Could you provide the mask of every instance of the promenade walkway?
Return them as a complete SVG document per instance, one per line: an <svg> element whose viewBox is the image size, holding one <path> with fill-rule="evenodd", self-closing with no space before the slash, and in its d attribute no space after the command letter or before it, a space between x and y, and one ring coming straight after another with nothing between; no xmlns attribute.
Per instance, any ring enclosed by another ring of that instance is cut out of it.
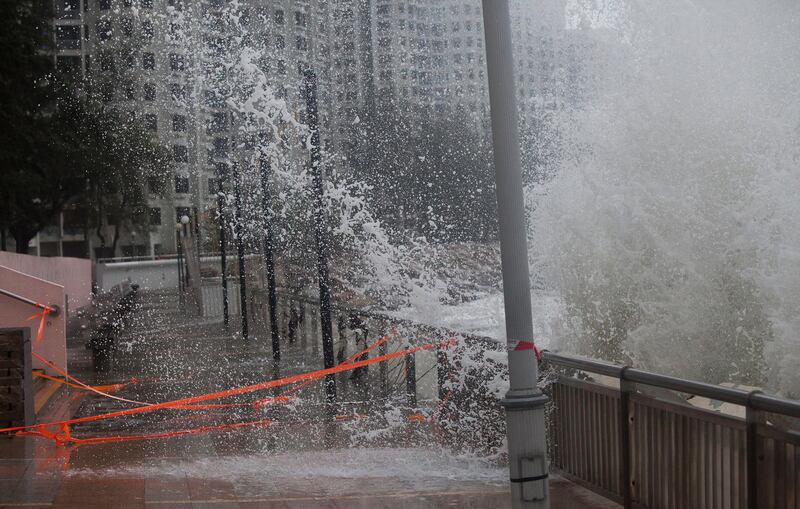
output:
<svg viewBox="0 0 800 509"><path fill-rule="evenodd" d="M341 403L334 416L324 407L320 382L308 386L297 401L255 409L248 405L199 411L169 410L72 426L71 432L75 437L92 438L148 434L217 426L222 428L233 423L269 419L271 424L238 429L224 429L151 440L60 446L40 437L0 438L0 507L56 507L60 508L141 507L388 508L510 508L506 466L475 454L454 453L438 442L432 424L406 420L400 412L392 412L393 404L373 396L362 402L363 387L353 385L343 373L338 380ZM243 341L226 332L218 323L208 323L183 315L170 294L144 294L133 318L133 326L119 338L107 370L96 371L80 337L70 339L70 374L95 385L135 381L114 394L120 397L151 402L198 394L320 368L322 360L309 358L301 349L286 345L282 365L273 366L266 336ZM39 422L50 422L128 408L132 405L70 388L59 393L43 409ZM552 479L553 508L618 507L604 499L560 478Z"/></svg>

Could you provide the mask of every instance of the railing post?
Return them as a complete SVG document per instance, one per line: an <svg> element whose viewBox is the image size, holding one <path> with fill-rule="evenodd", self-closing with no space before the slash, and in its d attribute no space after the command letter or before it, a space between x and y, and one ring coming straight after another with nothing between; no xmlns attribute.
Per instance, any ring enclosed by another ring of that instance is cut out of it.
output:
<svg viewBox="0 0 800 509"><path fill-rule="evenodd" d="M311 172L315 194L314 199L314 233L317 251L317 276L319 285L320 307L320 317L322 337L324 368L328 369L334 367L334 359L331 312L331 298L332 291L329 279L328 256L329 258L328 232L325 224L326 216L324 209L324 168L321 151L317 104L317 79L315 74L311 69L307 69L304 74L304 91L309 130L310 134L309 138L311 151ZM334 375L326 375L325 380L325 388L328 403L336 402L336 379Z"/></svg>
<svg viewBox="0 0 800 509"><path fill-rule="evenodd" d="M262 198L262 213L264 217L264 263L266 279L267 300L273 358L275 361L279 361L281 356L280 349L280 338L276 324L276 284L275 267L273 253L273 239L271 209L271 196L269 186L269 181L271 174L271 165L268 157L262 156L260 163L260 175Z"/></svg>
<svg viewBox="0 0 800 509"><path fill-rule="evenodd" d="M222 185L223 178L222 171L218 171L217 175L218 181L217 197L219 221L220 255L221 269L222 303L223 311L223 321L226 332L229 326L229 302L227 278L226 241L226 237L225 210L224 212L225 200Z"/></svg>
<svg viewBox="0 0 800 509"><path fill-rule="evenodd" d="M416 369L415 353L410 353L405 356L406 378L406 387L407 399L409 406L414 407L418 406L417 405Z"/></svg>
<svg viewBox="0 0 800 509"><path fill-rule="evenodd" d="M444 347L441 343L437 347L436 351L437 371L437 394L440 401L444 398L445 393L444 386L447 381L448 369L449 371L447 354Z"/></svg>
<svg viewBox="0 0 800 509"><path fill-rule="evenodd" d="M244 235L244 220L242 207L241 190L242 182L240 172L238 167L234 165L233 170L234 200L235 212L234 221L234 229L238 261L240 302L241 328L242 337L247 341L249 338L248 310L247 301L247 288L246 273Z"/></svg>
<svg viewBox="0 0 800 509"><path fill-rule="evenodd" d="M631 394L635 392L635 384L629 381L625 380L625 373L629 366L624 366L620 374L620 393L619 422L619 443L620 487L623 500L623 507L626 509L631 509L633 496L632 491L631 458L631 424L632 420L630 398L631 400Z"/></svg>
<svg viewBox="0 0 800 509"><path fill-rule="evenodd" d="M759 461L758 454L758 426L764 423L764 417L763 413L753 408L750 403L752 396L762 391L755 390L750 393L747 399L746 412L746 454L747 502L748 509L756 509L759 507L758 488L758 465Z"/></svg>
<svg viewBox="0 0 800 509"><path fill-rule="evenodd" d="M387 362L381 362L378 366L379 370L380 388L380 394L385 395L388 390L388 371ZM383 356L388 353L388 342L384 342L379 345L379 355ZM384 333L392 328L390 323L384 328Z"/></svg>

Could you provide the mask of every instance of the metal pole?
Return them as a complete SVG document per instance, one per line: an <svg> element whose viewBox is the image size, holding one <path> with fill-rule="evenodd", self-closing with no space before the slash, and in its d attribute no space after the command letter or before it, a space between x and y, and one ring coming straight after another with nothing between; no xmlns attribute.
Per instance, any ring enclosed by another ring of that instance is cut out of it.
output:
<svg viewBox="0 0 800 509"><path fill-rule="evenodd" d="M314 229L317 248L319 290L320 300L320 310L324 363L325 368L332 368L334 364L331 312L331 293L328 272L328 253L327 234L325 224L324 204L323 171L321 157L316 94L316 76L312 69L307 69L304 74L305 95L307 110L308 125L311 135L311 170L315 192ZM328 401L333 403L336 399L336 387L334 375L327 375L325 384Z"/></svg>
<svg viewBox="0 0 800 509"><path fill-rule="evenodd" d="M222 176L218 172L218 186L217 199L219 219L220 252L221 264L222 303L223 307L223 319L226 330L229 325L229 309L227 277L226 242L224 203L224 199L222 191Z"/></svg>
<svg viewBox="0 0 800 509"><path fill-rule="evenodd" d="M181 227L176 228L177 250L177 264L178 274L179 296L179 304L182 308L184 303L184 284L183 277L182 254Z"/></svg>
<svg viewBox="0 0 800 509"><path fill-rule="evenodd" d="M407 401L410 407L415 407L417 406L416 369L415 354L411 353L405 356L406 377L406 387Z"/></svg>
<svg viewBox="0 0 800 509"><path fill-rule="evenodd" d="M239 276L240 305L241 319L241 327L242 335L245 340L249 339L246 281L245 252L243 234L243 220L241 206L241 178L238 171L238 167L234 165L233 169L234 177L235 220L234 225L238 260Z"/></svg>
<svg viewBox="0 0 800 509"><path fill-rule="evenodd" d="M269 158L263 155L260 162L260 173L262 197L262 212L264 215L264 259L267 282L268 308L271 335L273 359L278 362L281 356L280 349L280 342L279 329L276 317L276 305L277 307L275 269L273 255L273 237L270 213L270 205L271 197L269 191L269 177L271 170Z"/></svg>
<svg viewBox="0 0 800 509"><path fill-rule="evenodd" d="M513 509L549 507L548 465L546 455L544 408L547 399L537 388L538 372L534 349L524 201L521 172L517 109L515 90L508 0L482 0L483 9L496 181L503 278L505 316L510 386L503 402L506 411L512 503Z"/></svg>
<svg viewBox="0 0 800 509"><path fill-rule="evenodd" d="M620 475L620 487L622 491L623 505L623 509L632 509L633 499L631 477L631 396L635 391L635 383L620 378L620 385L619 428L619 439L620 447L619 451ZM624 371L628 367L624 367L622 376L624 377Z"/></svg>
<svg viewBox="0 0 800 509"><path fill-rule="evenodd" d="M184 288L191 286L192 282L190 278L190 272L188 268L188 256L184 256L182 259L182 263L184 274ZM190 231L187 224L182 224L182 238L187 240Z"/></svg>

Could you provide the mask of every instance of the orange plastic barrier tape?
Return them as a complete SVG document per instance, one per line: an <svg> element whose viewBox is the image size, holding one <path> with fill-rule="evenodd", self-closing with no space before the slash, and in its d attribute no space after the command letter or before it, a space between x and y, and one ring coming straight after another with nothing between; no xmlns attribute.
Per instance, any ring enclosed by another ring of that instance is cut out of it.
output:
<svg viewBox="0 0 800 509"><path fill-rule="evenodd" d="M40 317L40 321L36 338L34 344L37 345L41 342L43 335L43 329L46 321L47 315L54 311L50 307L38 304L42 309L42 311L28 317L27 321Z"/></svg>
<svg viewBox="0 0 800 509"><path fill-rule="evenodd" d="M62 379L34 371L33 376L37 378L47 379L72 388L83 390L89 390L82 385L71 383ZM115 384L96 386L90 386L97 391L113 392L121 389L128 385L128 383L119 383Z"/></svg>
<svg viewBox="0 0 800 509"><path fill-rule="evenodd" d="M32 436L41 436L53 440L59 445L72 445L77 446L89 444L128 441L137 441L169 438L183 435L204 433L214 431L221 431L258 426L266 426L272 424L272 420L265 419L256 421L208 426L175 431L142 435L127 435L103 437L99 437L84 439L75 438L70 435L67 425L61 427L61 433L50 433L43 429L39 429L32 431L26 431L18 432L17 435Z"/></svg>
<svg viewBox="0 0 800 509"><path fill-rule="evenodd" d="M53 363L36 353L32 352L33 356L67 379L72 381L80 386L84 389L109 398L124 402L145 406L149 406L149 403L142 402L119 397L112 395L92 387L69 375Z"/></svg>
<svg viewBox="0 0 800 509"><path fill-rule="evenodd" d="M316 379L303 382L294 387L289 389L274 397L270 398L265 398L253 401L252 405L256 408L259 408L267 404L278 402L288 402L290 399L286 397L290 394L299 390L315 381ZM350 356L338 365L345 365L366 354L373 349L378 346L389 340L390 336L386 335L373 343L363 350Z"/></svg>
<svg viewBox="0 0 800 509"><path fill-rule="evenodd" d="M42 357L34 352L31 354L66 378L76 383L71 383L43 374L37 374L37 376L54 380L72 387L95 393L99 395L127 403L131 403L143 406L149 406L154 403L141 402L111 395L106 392L109 388L117 390L128 384L117 384L106 386L90 386L68 374L53 363ZM229 404L184 405L177 405L172 409L179 410L201 410L233 407L248 406L247 404L231 403ZM131 383L137 383L136 379L132 379Z"/></svg>
<svg viewBox="0 0 800 509"><path fill-rule="evenodd" d="M59 426L100 420L129 415L133 415L157 410L177 407L272 388L309 380L313 380L341 372L353 370L359 367L371 365L407 355L418 351L434 349L440 346L446 347L452 345L452 341L431 343L383 355L370 359L344 364L330 368L300 374L241 387L154 404L97 415L78 418L56 422L6 428L0 429L0 432L9 432L35 428L40 429L44 427Z"/></svg>

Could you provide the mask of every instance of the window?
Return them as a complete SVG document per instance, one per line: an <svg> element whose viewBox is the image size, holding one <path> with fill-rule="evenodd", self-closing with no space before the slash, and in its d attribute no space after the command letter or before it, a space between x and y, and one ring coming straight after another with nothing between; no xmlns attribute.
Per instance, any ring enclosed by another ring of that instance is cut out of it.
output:
<svg viewBox="0 0 800 509"><path fill-rule="evenodd" d="M150 83L146 83L143 87L143 98L147 101L154 101L156 98L156 89L154 84Z"/></svg>
<svg viewBox="0 0 800 509"><path fill-rule="evenodd" d="M128 53L123 55L122 54L122 59L123 67L127 69L133 69L136 64L136 55L132 53Z"/></svg>
<svg viewBox="0 0 800 509"><path fill-rule="evenodd" d="M307 23L307 17L305 13L299 11L295 11L294 13L295 21L295 25L305 27Z"/></svg>
<svg viewBox="0 0 800 509"><path fill-rule="evenodd" d="M183 145L173 145L173 154L175 162L188 162L188 150L187 146Z"/></svg>
<svg viewBox="0 0 800 509"><path fill-rule="evenodd" d="M135 98L135 88L133 84L134 83L128 82L124 84L122 88L125 99L130 100L136 99Z"/></svg>
<svg viewBox="0 0 800 509"><path fill-rule="evenodd" d="M170 84L170 88L173 101L182 101L186 99L187 91L187 87L184 85L175 83Z"/></svg>
<svg viewBox="0 0 800 509"><path fill-rule="evenodd" d="M140 0L140 4L141 8L150 9L152 9L153 5L153 0Z"/></svg>
<svg viewBox="0 0 800 509"><path fill-rule="evenodd" d="M175 8L175 10L180 11L184 10L183 9L183 0L168 0L168 5Z"/></svg>
<svg viewBox="0 0 800 509"><path fill-rule="evenodd" d="M285 75L286 73L286 64L284 60L280 58L277 62L277 73L281 75Z"/></svg>
<svg viewBox="0 0 800 509"><path fill-rule="evenodd" d="M148 177L147 181L148 187L149 192L154 195L161 195L163 192L163 185L160 179L156 177Z"/></svg>
<svg viewBox="0 0 800 509"><path fill-rule="evenodd" d="M280 50L285 48L285 39L283 35L276 35L275 38L275 48Z"/></svg>
<svg viewBox="0 0 800 509"><path fill-rule="evenodd" d="M185 55L170 53L169 55L170 69L174 71L183 71L185 68Z"/></svg>
<svg viewBox="0 0 800 509"><path fill-rule="evenodd" d="M207 90L203 92L206 106L213 108L220 108L224 106L224 100L213 91Z"/></svg>
<svg viewBox="0 0 800 509"><path fill-rule="evenodd" d="M157 131L157 115L152 113L144 114L144 122L147 129L151 131Z"/></svg>
<svg viewBox="0 0 800 509"><path fill-rule="evenodd" d="M65 74L78 75L81 68L81 58L78 56L57 56L57 66L58 70Z"/></svg>
<svg viewBox="0 0 800 509"><path fill-rule="evenodd" d="M284 23L284 11L280 9L276 9L274 13L274 18L275 24L279 25L283 25Z"/></svg>
<svg viewBox="0 0 800 509"><path fill-rule="evenodd" d="M157 207L154 207L149 209L149 224L152 226L159 226L162 224L161 213L161 209Z"/></svg>
<svg viewBox="0 0 800 509"><path fill-rule="evenodd" d="M127 37L131 37L133 34L133 25L134 27L133 19L128 17L120 19L120 27L123 34Z"/></svg>
<svg viewBox="0 0 800 509"><path fill-rule="evenodd" d="M56 17L62 19L76 19L80 17L80 5L79 0L60 0L56 6Z"/></svg>
<svg viewBox="0 0 800 509"><path fill-rule="evenodd" d="M110 20L101 20L96 23L96 28L98 35L100 41L106 41L110 39L112 35L113 26Z"/></svg>
<svg viewBox="0 0 800 509"><path fill-rule="evenodd" d="M148 41L153 39L154 35L154 28L153 24L151 20L143 20L141 23L141 35L144 40Z"/></svg>
<svg viewBox="0 0 800 509"><path fill-rule="evenodd" d="M103 83L101 87L101 100L106 103L111 102L114 98L114 83Z"/></svg>
<svg viewBox="0 0 800 509"><path fill-rule="evenodd" d="M225 113L217 111L213 113L209 119L206 125L206 133L211 134L217 133L226 129L227 125Z"/></svg>
<svg viewBox="0 0 800 509"><path fill-rule="evenodd" d="M176 176L175 179L175 194L187 194L190 192L189 189L190 186L188 177Z"/></svg>
<svg viewBox="0 0 800 509"><path fill-rule="evenodd" d="M172 120L173 127L173 131L179 132L187 130L187 117L183 115L173 115Z"/></svg>
<svg viewBox="0 0 800 509"><path fill-rule="evenodd" d="M208 194L212 194L221 191L218 187L220 183L220 182L217 178L209 177L207 183L208 181Z"/></svg>
<svg viewBox="0 0 800 509"><path fill-rule="evenodd" d="M142 64L143 69L148 69L150 70L155 69L155 57L154 53L143 53L143 57Z"/></svg>
<svg viewBox="0 0 800 509"><path fill-rule="evenodd" d="M80 49L81 29L80 25L61 25L56 27L56 47L59 49Z"/></svg>
<svg viewBox="0 0 800 509"><path fill-rule="evenodd" d="M100 62L100 67L101 71L113 71L115 67L113 55L109 52L103 52L99 54Z"/></svg>
<svg viewBox="0 0 800 509"><path fill-rule="evenodd" d="M214 143L213 156L220 158L223 158L227 156L228 148L228 138L215 138Z"/></svg>
<svg viewBox="0 0 800 509"><path fill-rule="evenodd" d="M90 35L89 26L87 25L83 25L84 39L84 40L89 41L90 39Z"/></svg>
<svg viewBox="0 0 800 509"><path fill-rule="evenodd" d="M111 0L99 0L98 4L100 10L109 10L111 7Z"/></svg>
<svg viewBox="0 0 800 509"><path fill-rule="evenodd" d="M308 50L308 41L306 37L302 36L296 36L296 49L299 50L304 51Z"/></svg>

